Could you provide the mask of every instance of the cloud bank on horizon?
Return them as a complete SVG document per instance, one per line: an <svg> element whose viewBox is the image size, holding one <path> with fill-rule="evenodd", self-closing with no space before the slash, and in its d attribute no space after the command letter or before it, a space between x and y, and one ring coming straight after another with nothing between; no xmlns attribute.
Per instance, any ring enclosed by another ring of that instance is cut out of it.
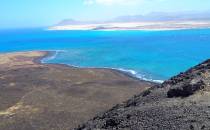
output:
<svg viewBox="0 0 210 130"><path fill-rule="evenodd" d="M104 5L110 5L121 4L122 5L135 4L139 2L142 2L144 0L84 0L84 4L87 5L99 4Z"/></svg>
<svg viewBox="0 0 210 130"><path fill-rule="evenodd" d="M148 1L157 1L161 2L165 0L84 0L84 4L87 5L99 4L100 5L109 5L107 6L114 5L130 5L141 4Z"/></svg>
<svg viewBox="0 0 210 130"><path fill-rule="evenodd" d="M178 12L210 12L210 0L43 0L17 0L7 1L2 0L0 6L0 19L1 17L0 24L0 28L28 27L33 27L46 26L54 24L64 19L74 19L82 21L89 21L93 20L100 21L109 20L121 16L146 15L151 13L160 12L165 12L169 13Z"/></svg>

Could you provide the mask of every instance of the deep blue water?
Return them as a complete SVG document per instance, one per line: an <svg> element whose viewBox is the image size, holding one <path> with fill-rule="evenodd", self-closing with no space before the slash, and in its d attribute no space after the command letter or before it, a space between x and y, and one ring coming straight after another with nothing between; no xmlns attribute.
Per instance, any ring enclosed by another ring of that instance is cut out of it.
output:
<svg viewBox="0 0 210 130"><path fill-rule="evenodd" d="M47 31L40 29L27 29L23 30L5 30L0 31L0 53L9 52L37 50L64 50L57 53L56 57L44 61L50 63L61 63L83 67L104 67L129 70L133 70L136 71L136 76L143 78L157 80L165 80L172 76L177 74L209 58L210 58L210 29L187 30L165 31Z"/></svg>

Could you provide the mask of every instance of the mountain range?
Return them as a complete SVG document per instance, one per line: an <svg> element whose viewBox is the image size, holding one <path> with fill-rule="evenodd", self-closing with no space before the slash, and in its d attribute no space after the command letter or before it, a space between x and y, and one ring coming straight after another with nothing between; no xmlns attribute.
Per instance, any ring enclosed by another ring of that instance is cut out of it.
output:
<svg viewBox="0 0 210 130"><path fill-rule="evenodd" d="M121 16L114 18L110 20L104 21L79 21L72 19L66 19L61 21L57 24L56 24L57 26L70 25L75 25L92 24L101 24L117 22L119 23L130 22L159 22L176 21L210 21L210 11L206 11L208 12L173 12L175 13L168 12L170 13L164 12L154 12L144 15L133 15Z"/></svg>

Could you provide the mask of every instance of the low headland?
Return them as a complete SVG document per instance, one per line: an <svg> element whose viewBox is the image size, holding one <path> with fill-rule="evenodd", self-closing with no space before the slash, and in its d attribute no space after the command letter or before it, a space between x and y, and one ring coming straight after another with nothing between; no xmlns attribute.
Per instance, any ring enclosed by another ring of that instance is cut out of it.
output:
<svg viewBox="0 0 210 130"><path fill-rule="evenodd" d="M41 59L51 56L54 52L40 51L33 51L31 52L21 52L0 54L0 130L67 130L72 129L99 114L111 108L116 104L126 101L134 95L147 89L157 83L154 83L140 80L119 71L108 69L86 68L78 68L65 65L55 64L41 64Z"/></svg>

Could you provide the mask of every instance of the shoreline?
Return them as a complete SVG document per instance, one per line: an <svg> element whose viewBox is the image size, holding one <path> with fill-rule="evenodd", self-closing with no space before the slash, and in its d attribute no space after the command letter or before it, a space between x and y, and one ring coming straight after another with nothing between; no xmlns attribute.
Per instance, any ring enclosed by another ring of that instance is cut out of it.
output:
<svg viewBox="0 0 210 130"><path fill-rule="evenodd" d="M97 31L124 31L128 30L145 31L164 31L177 30L196 29L201 29L210 28L210 21L170 21L168 22L134 22L116 23L110 23L92 24L88 24L66 25L59 25L50 27L46 30L52 31L67 30L75 30L86 31L90 30Z"/></svg>
<svg viewBox="0 0 210 130"><path fill-rule="evenodd" d="M74 68L83 69L105 69L113 71L124 74L125 75L132 78L136 79L140 81L152 82L153 83L160 84L164 82L164 80L156 80L138 77L135 73L134 75L134 72L137 73L135 70L130 70L121 68L117 68L101 67L84 67L76 66L68 64L58 63L46 63L46 61L44 62L43 60L53 59L51 57L55 58L56 56L59 52L64 52L61 50L56 50L54 51L43 51L47 53L44 57L41 57L40 60L39 58L37 62L43 64L54 64L66 66Z"/></svg>
<svg viewBox="0 0 210 130"><path fill-rule="evenodd" d="M110 109L115 105L121 103L138 94L158 84L137 79L119 71L108 69L93 69L72 67L64 64L46 64L41 62L43 58L46 58L53 55L56 52L50 51L39 51L24 51L13 53L12 52L0 55L0 84L1 88L0 95L2 95L0 99L1 104L0 107L0 118L3 125L0 125L0 129L9 129L11 125L23 130L34 129L34 127L30 124L38 124L35 129L60 129L61 124L63 129L72 129L92 118L98 114ZM60 122L57 122L58 116ZM24 124L20 123L24 120Z"/></svg>
<svg viewBox="0 0 210 130"><path fill-rule="evenodd" d="M134 75L134 71L136 74L137 72L133 70L129 70L121 68L117 68L101 67L84 67L76 66L68 64L60 63L49 63L45 62L49 59L53 59L51 57L55 58L58 53L61 52L66 51L64 50L33 50L31 51L20 51L12 52L0 53L1 55L8 54L22 53L35 52L39 52L44 53L43 56L37 57L36 56L33 60L34 63L42 65L42 64L51 65L58 65L66 67L81 69L90 69L105 70L109 70L115 72L120 73L126 76L137 80L141 82L141 81L145 82L149 82L155 84L160 84L164 82L163 80L156 80L150 79L139 77L135 74Z"/></svg>
<svg viewBox="0 0 210 130"><path fill-rule="evenodd" d="M197 29L201 30L206 29L210 29L210 27L205 27L199 28L195 27L193 28L173 28L157 29L101 29L97 30L93 29L77 29L79 30L75 29L44 29L47 31L107 31L107 32L111 31L109 32L114 31L152 31L150 32L155 31L153 32L158 31L172 31L187 30L197 30Z"/></svg>

